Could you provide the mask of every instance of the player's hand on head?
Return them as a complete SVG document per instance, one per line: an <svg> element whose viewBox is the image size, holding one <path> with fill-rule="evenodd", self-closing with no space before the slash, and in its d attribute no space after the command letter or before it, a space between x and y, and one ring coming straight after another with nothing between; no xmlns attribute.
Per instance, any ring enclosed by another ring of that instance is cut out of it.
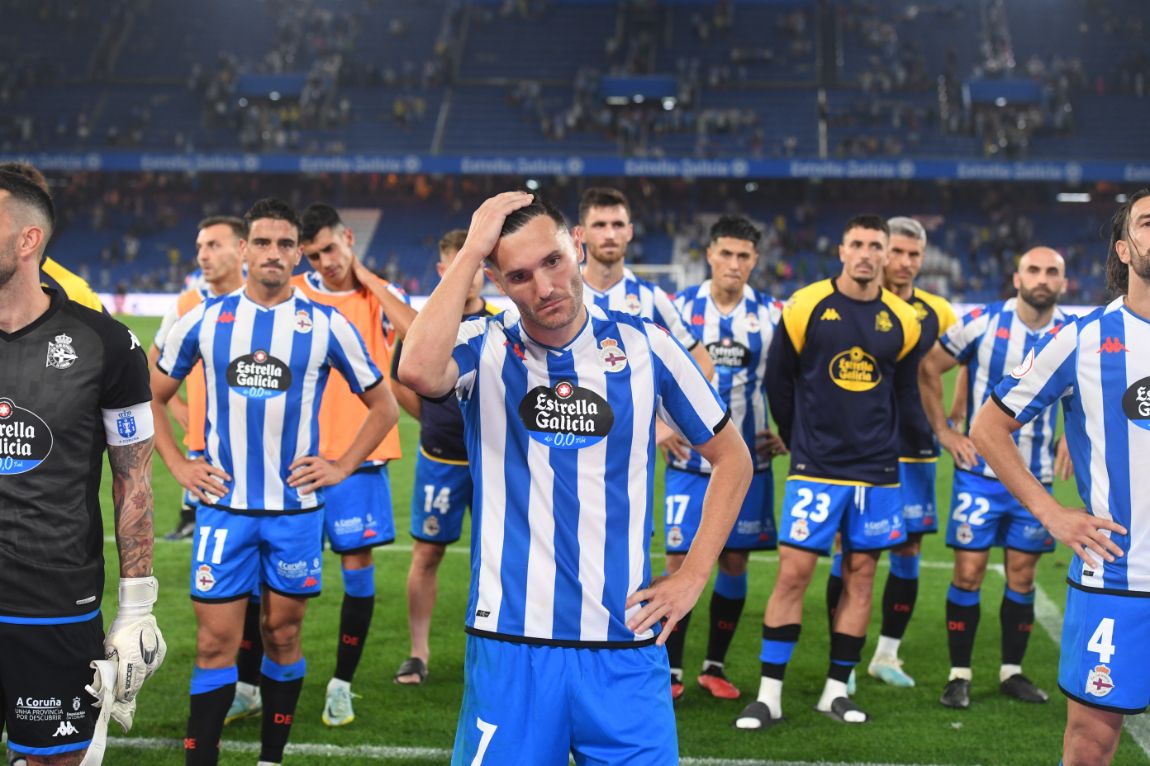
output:
<svg viewBox="0 0 1150 766"><path fill-rule="evenodd" d="M231 477L222 469L212 465L202 459L186 459L171 468L171 472L178 483L203 503L211 504L228 494L228 489L225 483L231 481Z"/></svg>
<svg viewBox="0 0 1150 766"><path fill-rule="evenodd" d="M971 469L978 461L979 455L973 442L967 436L949 428L940 437L940 445L951 454L957 466L963 469Z"/></svg>
<svg viewBox="0 0 1150 766"><path fill-rule="evenodd" d="M655 578L650 585L631 594L624 605L628 609L642 604L642 607L627 620L627 627L637 634L641 634L650 629L655 623L664 622L663 627L655 642L659 645L664 644L675 626L694 606L707 582L707 578L693 578L685 568L671 575Z"/></svg>
<svg viewBox="0 0 1150 766"><path fill-rule="evenodd" d="M300 494L309 494L322 487L335 485L342 481L348 475L335 463L319 456L305 456L296 459L290 466L290 473L287 484L298 490Z"/></svg>
<svg viewBox="0 0 1150 766"><path fill-rule="evenodd" d="M107 632L104 642L106 659L116 661L115 700L124 704L120 706L121 719L130 711L134 711L134 703L144 682L161 666L166 654L166 644L151 611L158 594L158 583L154 577L121 578L119 586L118 612ZM131 715L126 715L127 726L131 726Z"/></svg>
<svg viewBox="0 0 1150 766"><path fill-rule="evenodd" d="M465 249L485 257L494 251L498 243L503 224L511 213L531 204L534 198L530 193L518 191L500 193L484 201L473 214L464 245Z"/></svg>
<svg viewBox="0 0 1150 766"><path fill-rule="evenodd" d="M1107 532L1114 532L1120 535L1127 534L1126 528L1114 521L1090 514L1082 508L1071 508L1059 505L1054 513L1044 514L1041 520L1049 533L1057 540L1066 545L1088 565L1096 569L1101 568L1103 561L1112 562L1124 554L1122 548L1115 543Z"/></svg>

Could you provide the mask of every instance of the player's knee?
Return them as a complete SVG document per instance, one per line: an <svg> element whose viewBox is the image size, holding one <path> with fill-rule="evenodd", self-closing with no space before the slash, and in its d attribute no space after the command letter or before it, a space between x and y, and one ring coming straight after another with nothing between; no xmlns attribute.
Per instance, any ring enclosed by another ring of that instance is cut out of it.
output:
<svg viewBox="0 0 1150 766"><path fill-rule="evenodd" d="M980 589L983 578L981 574L955 571L952 581L955 586L963 590L970 591L976 591Z"/></svg>
<svg viewBox="0 0 1150 766"><path fill-rule="evenodd" d="M52 755L51 756L29 755L26 756L28 766L79 766L82 762L87 752L87 748L82 750Z"/></svg>
<svg viewBox="0 0 1150 766"><path fill-rule="evenodd" d="M719 556L718 566L720 571L724 574L733 577L740 577L747 573L749 554L743 551L725 551ZM670 557L668 557L668 568L670 568Z"/></svg>
<svg viewBox="0 0 1150 766"><path fill-rule="evenodd" d="M266 652L270 655L279 652L289 653L300 645L301 623L294 620L274 620L267 619L262 627L262 636Z"/></svg>
<svg viewBox="0 0 1150 766"><path fill-rule="evenodd" d="M1065 750L1063 757L1063 766L1106 766L1111 763L1118 744L1119 733L1115 732L1102 732L1068 725L1065 741Z"/></svg>
<svg viewBox="0 0 1150 766"><path fill-rule="evenodd" d="M413 547L413 556L412 560L413 568L424 574L435 574L445 555L445 546L425 543L416 542Z"/></svg>

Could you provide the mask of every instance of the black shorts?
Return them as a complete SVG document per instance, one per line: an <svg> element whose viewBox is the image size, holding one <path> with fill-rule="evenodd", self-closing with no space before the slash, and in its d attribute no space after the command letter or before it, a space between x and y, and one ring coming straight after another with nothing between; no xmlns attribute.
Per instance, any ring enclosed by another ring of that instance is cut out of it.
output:
<svg viewBox="0 0 1150 766"><path fill-rule="evenodd" d="M104 657L102 617L98 614L94 618L78 623L39 625L0 623L0 696L10 749L21 754L49 755L85 749L91 742L99 710L90 704L96 700L83 688L92 682L94 673L89 662Z"/></svg>

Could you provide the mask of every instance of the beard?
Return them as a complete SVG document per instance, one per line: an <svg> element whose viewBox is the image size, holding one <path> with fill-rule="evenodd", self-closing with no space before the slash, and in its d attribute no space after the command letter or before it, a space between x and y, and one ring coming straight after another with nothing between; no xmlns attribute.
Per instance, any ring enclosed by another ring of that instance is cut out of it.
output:
<svg viewBox="0 0 1150 766"><path fill-rule="evenodd" d="M1049 308L1056 304L1059 296L1053 291L1045 289L1039 290L1029 290L1025 288L1020 288L1020 299L1037 310L1044 310Z"/></svg>
<svg viewBox="0 0 1150 766"><path fill-rule="evenodd" d="M566 296L570 301L570 306L560 314L554 314L544 317L533 307L518 306L522 317L530 323L549 331L561 329L570 325L577 317L583 306L583 283L581 274L577 271L575 276L569 284Z"/></svg>
<svg viewBox="0 0 1150 766"><path fill-rule="evenodd" d="M1143 254L1138 252L1136 248L1131 247L1130 260L1130 267L1132 272L1137 276L1143 280L1150 281L1150 253Z"/></svg>
<svg viewBox="0 0 1150 766"><path fill-rule="evenodd" d="M16 255L16 236L14 235L9 242L0 247L0 287L6 286L15 274L17 270L18 259Z"/></svg>

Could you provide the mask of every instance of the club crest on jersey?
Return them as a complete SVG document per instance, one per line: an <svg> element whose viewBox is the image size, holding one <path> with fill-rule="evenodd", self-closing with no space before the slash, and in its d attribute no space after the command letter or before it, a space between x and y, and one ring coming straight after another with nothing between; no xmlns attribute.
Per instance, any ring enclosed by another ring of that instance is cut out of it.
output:
<svg viewBox="0 0 1150 766"><path fill-rule="evenodd" d="M216 582L210 566L206 564L202 564L196 569L194 581L196 590L203 592L209 592L214 586Z"/></svg>
<svg viewBox="0 0 1150 766"><path fill-rule="evenodd" d="M745 331L749 333L756 333L760 331L761 327L760 321L756 315L748 313L741 320L740 324Z"/></svg>
<svg viewBox="0 0 1150 766"><path fill-rule="evenodd" d="M680 526L676 525L670 527L667 532L667 543L668 547L678 547L682 545L684 541L684 536Z"/></svg>
<svg viewBox="0 0 1150 766"><path fill-rule="evenodd" d="M577 386L569 381L560 381L552 387L538 386L528 392L520 403L518 411L519 417L533 439L550 447L564 449L578 449L594 445L600 441L609 433L614 421L614 415L607 401L590 389Z"/></svg>
<svg viewBox="0 0 1150 766"><path fill-rule="evenodd" d="M1145 430L1150 430L1150 376L1138 381L1128 388L1123 397L1123 410L1133 424Z"/></svg>
<svg viewBox="0 0 1150 766"><path fill-rule="evenodd" d="M926 320L928 316L928 311L926 305L921 301L916 301L911 304L915 311L917 319L920 323Z"/></svg>
<svg viewBox="0 0 1150 766"><path fill-rule="evenodd" d="M51 452L54 441L53 436L45 421L32 411L16 406L13 400L0 397L0 475L16 475L32 470L45 460Z"/></svg>
<svg viewBox="0 0 1150 766"><path fill-rule="evenodd" d="M599 353L604 369L608 372L619 372L626 368L628 360L624 352L620 349L616 340L612 338L604 338L600 344Z"/></svg>
<svg viewBox="0 0 1150 766"><path fill-rule="evenodd" d="M882 378L876 359L857 345L834 356L830 362L828 369L832 381L841 388L854 392L864 392L872 389L878 385Z"/></svg>
<svg viewBox="0 0 1150 766"><path fill-rule="evenodd" d="M309 312L301 308L295 315L294 323L295 331L301 333L307 333L311 331L313 327L313 323Z"/></svg>
<svg viewBox="0 0 1150 766"><path fill-rule="evenodd" d="M883 333L891 331L893 328L893 323L889 314L885 309L879 311L875 318L875 330Z"/></svg>
<svg viewBox="0 0 1150 766"><path fill-rule="evenodd" d="M790 532L790 538L797 542L804 542L810 535L810 530L806 519L796 519L792 524Z"/></svg>
<svg viewBox="0 0 1150 766"><path fill-rule="evenodd" d="M284 394L292 384L292 372L285 363L261 349L233 360L228 366L226 376L229 387L238 394L251 399L264 399Z"/></svg>
<svg viewBox="0 0 1150 766"><path fill-rule="evenodd" d="M1010 373L1011 377L1016 379L1020 379L1028 373L1033 368L1034 358L1034 349L1031 348L1020 364L1013 368Z"/></svg>
<svg viewBox="0 0 1150 766"><path fill-rule="evenodd" d="M49 341L46 363L46 367L51 367L62 370L71 367L78 358L74 349L71 344L72 338L65 333L56 336L55 341Z"/></svg>
<svg viewBox="0 0 1150 766"><path fill-rule="evenodd" d="M973 542L974 536L972 528L969 523L961 523L956 531L956 538L958 542L964 545L968 545Z"/></svg>
<svg viewBox="0 0 1150 766"><path fill-rule="evenodd" d="M422 526L422 530L425 536L430 537L435 537L439 535L441 528L439 521L434 515L428 515L423 522Z"/></svg>
<svg viewBox="0 0 1150 766"><path fill-rule="evenodd" d="M1096 697L1105 697L1114 689L1116 685L1111 677L1111 670L1105 665L1097 665L1088 675L1085 687L1086 693Z"/></svg>
<svg viewBox="0 0 1150 766"><path fill-rule="evenodd" d="M716 367L749 367L751 358L751 353L749 348L730 338L724 338L705 347Z"/></svg>
<svg viewBox="0 0 1150 766"><path fill-rule="evenodd" d="M628 293L625 297L623 303L623 310L632 315L637 315L641 312L642 306L639 298L636 294Z"/></svg>

